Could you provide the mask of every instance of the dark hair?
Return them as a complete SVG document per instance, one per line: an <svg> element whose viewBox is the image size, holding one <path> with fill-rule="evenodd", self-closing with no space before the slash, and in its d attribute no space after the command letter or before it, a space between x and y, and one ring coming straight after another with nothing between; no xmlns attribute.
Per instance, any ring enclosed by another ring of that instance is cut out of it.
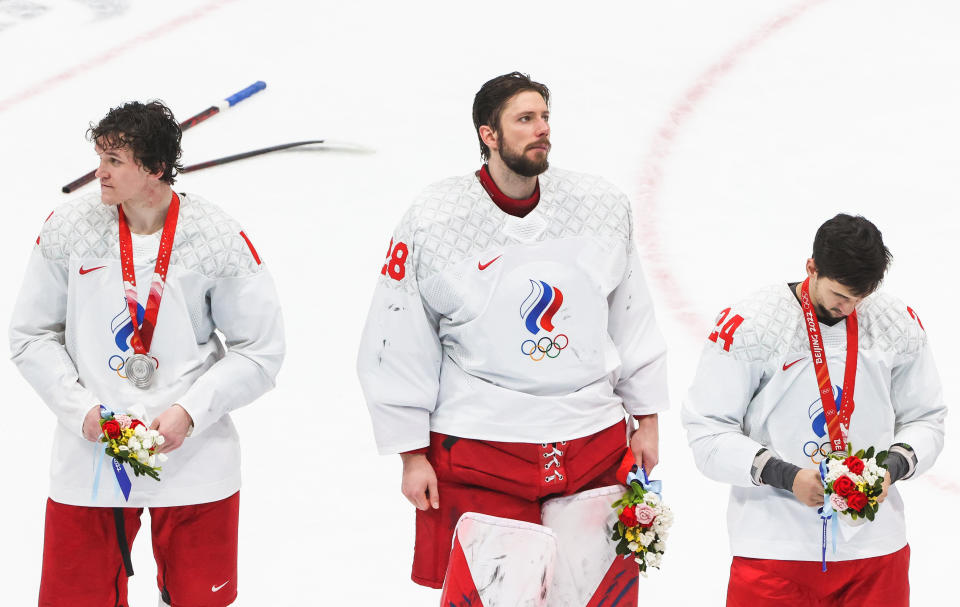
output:
<svg viewBox="0 0 960 607"><path fill-rule="evenodd" d="M812 256L819 275L836 281L848 288L857 296L865 296L875 291L881 282L892 258L891 254L882 241L882 234L876 226L864 217L839 214L823 224L818 230L814 239Z"/></svg>
<svg viewBox="0 0 960 607"><path fill-rule="evenodd" d="M489 160L490 154L489 148L482 140L479 135L479 127L485 125L491 127L495 132L500 133L500 117L503 110L509 100L518 93L526 91L534 91L540 94L549 105L549 90L545 85L531 80L528 75L515 71L510 73L496 77L486 82L475 95L473 106L473 120L480 144L481 154L484 161Z"/></svg>
<svg viewBox="0 0 960 607"><path fill-rule="evenodd" d="M105 149L124 147L128 147L136 161L150 173L162 172L161 180L172 185L175 181L175 172L183 168L180 163L182 131L172 112L163 102L155 100L145 104L138 102L130 102L112 109L95 125L91 123L87 133L88 139L97 143Z"/></svg>

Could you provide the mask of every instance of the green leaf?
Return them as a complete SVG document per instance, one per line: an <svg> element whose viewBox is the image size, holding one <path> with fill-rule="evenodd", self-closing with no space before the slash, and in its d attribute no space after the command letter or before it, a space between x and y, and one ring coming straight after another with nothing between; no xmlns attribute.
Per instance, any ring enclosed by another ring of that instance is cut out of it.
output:
<svg viewBox="0 0 960 607"><path fill-rule="evenodd" d="M856 457L862 459L864 458L864 452L861 448L855 455Z"/></svg>
<svg viewBox="0 0 960 607"><path fill-rule="evenodd" d="M875 452L875 448L871 445L867 451L866 452L864 457L868 459L873 457Z"/></svg>
<svg viewBox="0 0 960 607"><path fill-rule="evenodd" d="M871 510L868 507L865 511L865 515L866 517L869 521L873 521L875 517L875 513Z"/></svg>

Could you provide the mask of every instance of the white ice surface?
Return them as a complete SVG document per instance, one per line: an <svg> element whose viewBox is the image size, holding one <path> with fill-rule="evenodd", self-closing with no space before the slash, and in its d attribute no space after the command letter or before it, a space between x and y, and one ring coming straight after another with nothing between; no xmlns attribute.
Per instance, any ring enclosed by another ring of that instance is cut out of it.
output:
<svg viewBox="0 0 960 607"><path fill-rule="evenodd" d="M949 243L959 228L960 5L949 0L710 1L409 3L256 1L0 0L0 178L4 200L1 318L7 320L35 237L49 211L66 198L58 188L95 166L92 147L83 137L87 125L124 100L163 98L182 120L260 78L267 90L184 134L186 164L279 143L316 138L353 142L376 150L364 153L316 149L279 153L183 176L177 187L215 200L240 220L277 279L288 325L289 355L276 390L235 415L244 446L239 605L435 605L440 594L409 582L414 513L399 491L399 458L378 458L353 366L358 336L393 226L417 191L431 181L477 169L480 159L469 113L473 94L487 78L519 68L552 87L552 162L557 166L605 175L636 200L638 229L662 327L669 343L674 408L661 419L661 465L656 469L677 516L663 570L642 581L644 594L660 605L722 606L729 563L724 518L727 490L697 473L679 425L679 406L715 312L759 286L801 276L816 226L840 210L861 213L878 223L896 259L885 286L917 309L931 337L949 404L960 395L957 322L948 318L957 301L956 252ZM17 606L37 603L52 416L9 363L0 367L6 413L0 529L0 603ZM940 605L955 587L952 558L960 493L955 416L948 419L947 447L929 475L902 485L908 510L913 605ZM137 575L129 580L132 606L156 604L153 563L146 532L133 545Z"/></svg>

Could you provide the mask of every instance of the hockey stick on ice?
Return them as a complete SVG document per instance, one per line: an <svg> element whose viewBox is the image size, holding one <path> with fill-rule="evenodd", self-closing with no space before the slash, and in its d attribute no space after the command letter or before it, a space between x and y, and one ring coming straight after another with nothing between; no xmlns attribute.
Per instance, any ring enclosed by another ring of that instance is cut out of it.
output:
<svg viewBox="0 0 960 607"><path fill-rule="evenodd" d="M254 150L186 166L179 173L187 173L244 159L290 148L310 145L326 143L326 140L307 140L303 141L282 144Z"/></svg>
<svg viewBox="0 0 960 607"><path fill-rule="evenodd" d="M222 101L189 118L180 123L181 130L184 131L200 123L264 89L267 85L262 81L258 81L253 84L240 91L228 97ZM88 183L94 179L96 170L94 170L62 187L62 193L70 193Z"/></svg>

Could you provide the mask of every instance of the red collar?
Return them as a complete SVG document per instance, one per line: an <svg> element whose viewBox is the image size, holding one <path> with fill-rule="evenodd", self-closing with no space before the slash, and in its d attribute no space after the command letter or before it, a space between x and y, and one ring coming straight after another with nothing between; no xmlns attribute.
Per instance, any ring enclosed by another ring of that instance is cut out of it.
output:
<svg viewBox="0 0 960 607"><path fill-rule="evenodd" d="M501 191L493 180L488 171L488 167L485 163L476 173L478 179L492 200L503 212L516 217L524 217L534 209L538 203L540 197L539 180L533 193L529 198L523 199L515 199L508 196Z"/></svg>

